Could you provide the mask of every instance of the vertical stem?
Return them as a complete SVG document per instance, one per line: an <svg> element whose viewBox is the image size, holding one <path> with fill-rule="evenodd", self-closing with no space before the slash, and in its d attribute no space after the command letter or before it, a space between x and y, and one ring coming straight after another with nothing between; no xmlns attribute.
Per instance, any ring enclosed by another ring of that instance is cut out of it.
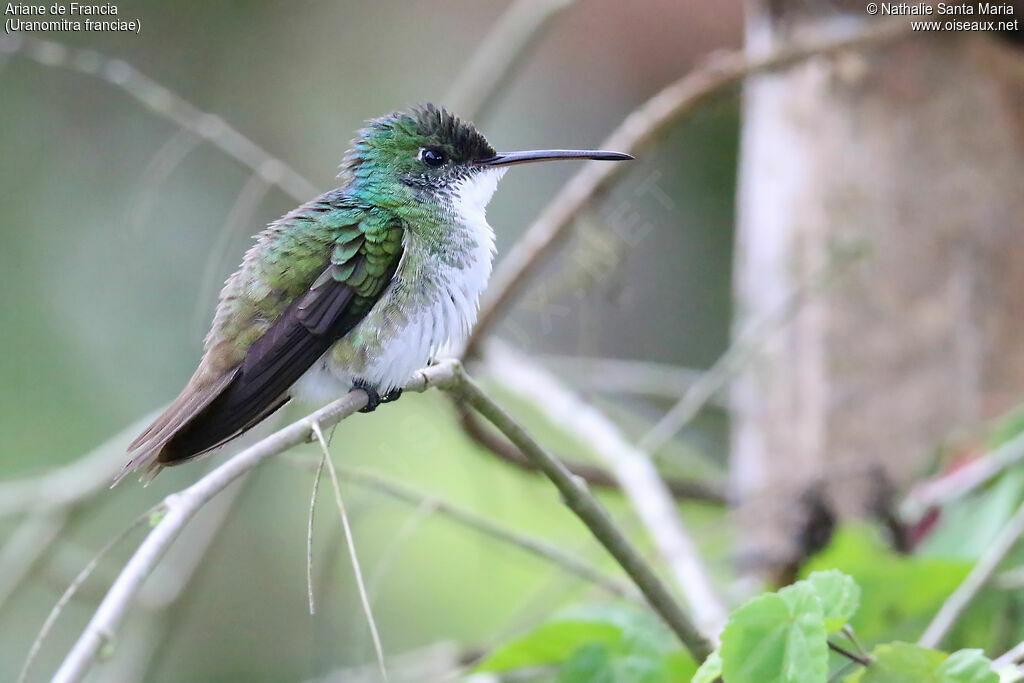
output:
<svg viewBox="0 0 1024 683"><path fill-rule="evenodd" d="M673 631L698 662L703 661L712 651L711 642L696 626L675 600L667 588L594 497L564 466L533 439L527 431L486 394L460 367L456 368L452 384L447 388L461 397L491 422L522 450L559 490L566 505L578 516L636 584L651 606Z"/></svg>

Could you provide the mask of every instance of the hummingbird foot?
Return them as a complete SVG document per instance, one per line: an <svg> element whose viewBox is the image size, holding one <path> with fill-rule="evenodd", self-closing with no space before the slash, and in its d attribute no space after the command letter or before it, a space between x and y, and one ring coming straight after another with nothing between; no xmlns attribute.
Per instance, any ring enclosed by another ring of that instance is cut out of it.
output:
<svg viewBox="0 0 1024 683"><path fill-rule="evenodd" d="M378 392L377 388L361 380L353 381L353 388L361 389L366 393L368 398L366 406L358 411L362 413L369 413L374 412L379 405L392 402L398 399L402 393L402 389L396 389L383 395Z"/></svg>
<svg viewBox="0 0 1024 683"><path fill-rule="evenodd" d="M404 390L400 388L389 392L380 398L380 402L381 404L394 402L400 398Z"/></svg>

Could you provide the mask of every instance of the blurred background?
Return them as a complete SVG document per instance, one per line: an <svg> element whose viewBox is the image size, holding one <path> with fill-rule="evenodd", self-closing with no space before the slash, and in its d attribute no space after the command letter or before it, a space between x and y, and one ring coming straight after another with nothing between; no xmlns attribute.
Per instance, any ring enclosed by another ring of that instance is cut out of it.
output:
<svg viewBox="0 0 1024 683"><path fill-rule="evenodd" d="M836 55L723 90L661 132L614 187L577 218L574 235L525 292L495 333L554 372L637 442L752 325L756 344L744 343L718 383L737 380L731 399L719 390L684 429L674 429L651 450L669 481L698 480L707 500L680 500L679 509L716 585L731 605L756 586L818 566L840 566L868 584L915 576L931 591L910 605L881 606L865 620L868 639L918 630L984 549L965 550L954 531L925 557L907 556L921 511L902 519L898 503L918 480L1015 438L1014 410L1024 384L1024 247L1020 54L1004 35L915 39L872 56ZM100 547L162 497L191 483L225 456L165 472L147 489L129 481L64 505L55 489L21 485L84 456L110 464L150 414L176 395L195 367L219 288L261 227L297 204L273 179L309 196L333 186L337 165L362 121L417 103L470 104L459 77L509 6L503 2L124 2L117 3L119 19L141 19L141 34L31 32L0 37L0 407L0 678L12 681L53 603ZM373 680L373 649L334 510L321 494L314 544L315 617L308 614L305 573L312 445L272 461L202 514L147 585L95 680L198 681ZM657 91L724 50L764 51L792 37L841 35L866 19L843 4L768 3L745 16L740 2L533 2L553 12L494 94L468 112L496 148L597 147L625 117ZM455 523L430 503L399 501L343 473L341 482L385 650L398 680L456 680L475 661L568 608L622 603L606 592L518 548ZM331 449L340 467L359 467L573 552L611 575L615 565L562 506L549 483L500 459L465 434L449 401L434 391L341 423ZM553 163L509 173L488 209L502 258L578 167ZM138 530L103 559L50 631L29 678L43 681L59 663L143 533ZM192 104L212 137L224 122L274 158L258 173L163 115L182 106L153 95L148 78ZM594 456L522 397L496 387L498 394L551 448L585 462ZM988 626L1009 602L994 595L956 642L995 649L1024 635L1015 612L995 636ZM1020 474L980 513L994 535L1024 496ZM594 488L639 545L652 547L628 501L613 490ZM651 679L627 674L613 680L682 680L682 669L668 664ZM607 359L643 361L645 384ZM557 658L521 680L548 680L560 675ZM90 459L63 482L89 480Z"/></svg>

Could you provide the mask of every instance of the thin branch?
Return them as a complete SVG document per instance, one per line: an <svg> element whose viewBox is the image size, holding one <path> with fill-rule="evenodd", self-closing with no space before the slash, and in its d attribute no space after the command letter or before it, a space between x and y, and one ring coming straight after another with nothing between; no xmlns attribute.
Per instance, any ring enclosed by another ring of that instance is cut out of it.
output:
<svg viewBox="0 0 1024 683"><path fill-rule="evenodd" d="M777 307L747 324L725 351L701 377L688 388L670 409L637 443L639 449L655 454L698 415L705 405L717 394L722 392L736 374L742 370L765 340L792 320L812 294L826 289L853 264L863 258L867 252L862 249L854 248L834 251L826 264L791 291Z"/></svg>
<svg viewBox="0 0 1024 683"><path fill-rule="evenodd" d="M38 653L64 608L97 567L102 559L122 540L135 529L143 523L163 510L163 502L151 508L137 517L102 547L79 573L63 593L54 607L48 615L42 627L31 645L18 677L18 683L26 681L32 665ZM97 651L109 634L105 632L98 634L101 639L97 646Z"/></svg>
<svg viewBox="0 0 1024 683"><path fill-rule="evenodd" d="M318 194L317 188L282 161L272 155L217 116L201 110L173 91L156 82L123 60L109 58L92 49L73 48L57 42L20 35L0 35L0 55L12 55L24 57L48 67L62 68L99 79L127 94L153 113L204 139L247 168L262 175L269 182L300 202Z"/></svg>
<svg viewBox="0 0 1024 683"><path fill-rule="evenodd" d="M403 547L407 541L416 537L426 521L438 511L433 501L425 498L403 522L399 528L388 538L388 542L382 553L378 557L374 570L367 583L367 591L372 602L380 593L380 589L390 574L402 552ZM335 466L338 472L349 481L348 473L344 468Z"/></svg>
<svg viewBox="0 0 1024 683"><path fill-rule="evenodd" d="M134 199L125 213L124 223L128 226L129 232L136 235L142 233L145 222L160 195L158 190L189 154L203 140L195 132L187 129L178 129L171 136L150 158L140 177Z"/></svg>
<svg viewBox="0 0 1024 683"><path fill-rule="evenodd" d="M395 675L396 679L405 682L429 681L433 683L456 683L460 672L466 668L463 663L464 652L457 644L450 642L440 642L425 647L389 656L388 660L389 668ZM369 665L362 665L334 669L314 678L307 679L302 683L376 683L378 676L376 668Z"/></svg>
<svg viewBox="0 0 1024 683"><path fill-rule="evenodd" d="M829 649L830 649L853 662L857 663L863 666L869 666L872 662L872 658L854 653L839 645L829 640L827 642Z"/></svg>
<svg viewBox="0 0 1024 683"><path fill-rule="evenodd" d="M521 469L529 471L536 471L536 466L513 444L486 426L475 413L462 404L456 403L455 407L459 414L460 423L464 431L474 442L490 451L500 459ZM728 498L723 486L710 481L703 481L673 477L662 478L671 494L676 500L687 500L722 505L728 504ZM572 461L560 458L565 467L573 474L581 478L589 485L595 487L620 489L620 482L610 471L597 465Z"/></svg>
<svg viewBox="0 0 1024 683"><path fill-rule="evenodd" d="M315 471L309 509L308 518L306 558L307 588L309 608L310 615L315 615L315 604L313 574L313 538L314 516L317 494L320 480L324 466L324 458L319 458Z"/></svg>
<svg viewBox="0 0 1024 683"><path fill-rule="evenodd" d="M526 397L542 408L549 420L590 447L610 468L653 539L660 554L672 572L695 614L697 623L710 633L717 633L725 622L727 611L715 592L708 574L702 564L696 546L684 526L675 503L647 453L635 448L607 417L580 399L555 378L505 346L492 342L487 346L485 358L490 377L518 395Z"/></svg>
<svg viewBox="0 0 1024 683"><path fill-rule="evenodd" d="M674 400L688 391L704 375L705 371L664 363L638 360L545 355L537 358L540 363L557 374L566 377L573 385L585 390L614 395L624 394L654 398L670 398ZM730 409L728 393L724 390L713 394L707 401L707 405L726 411Z"/></svg>
<svg viewBox="0 0 1024 683"><path fill-rule="evenodd" d="M509 544L557 565L567 571L595 584L612 594L627 598L634 598L637 594L632 585L623 583L609 576L577 557L564 551L558 547L535 537L515 531L459 506L430 494L424 493L367 470L340 466L336 466L338 471L346 480L411 505L428 509L489 537Z"/></svg>
<svg viewBox="0 0 1024 683"><path fill-rule="evenodd" d="M109 488L111 480L123 465L125 449L132 437L154 419L159 411L155 411L134 422L116 435L82 456L63 466L49 470L37 475L0 483L0 519L18 514L48 511L67 510Z"/></svg>
<svg viewBox="0 0 1024 683"><path fill-rule="evenodd" d="M144 581L200 508L234 481L269 458L310 439L314 434L314 425L330 427L365 406L368 399L364 391L356 389L310 415L280 430L238 453L188 488L166 497L161 505L167 511L133 555L111 587L53 679L62 683L82 680L93 664L106 639L115 633ZM491 421L536 463L562 493L566 502L631 577L651 605L698 660L703 660L711 650L711 644L675 602L665 586L639 553L615 525L601 506L577 480L545 451L517 424L467 377L456 361L446 361L419 371L404 389L410 392L421 392L433 386L454 391Z"/></svg>
<svg viewBox="0 0 1024 683"><path fill-rule="evenodd" d="M82 680L94 662L107 634L115 633L145 579L153 570L169 547L200 508L234 481L266 459L309 439L312 432L312 421L331 425L365 406L367 397L364 391L355 390L311 415L288 426L244 450L186 489L165 498L166 514L142 543L109 590L87 626L53 679L62 683ZM417 391L425 388L428 375L424 372L417 376Z"/></svg>
<svg viewBox="0 0 1024 683"><path fill-rule="evenodd" d="M68 520L68 514L62 510L35 513L24 519L0 550L0 610L15 592L24 580L29 577L35 567L64 529Z"/></svg>
<svg viewBox="0 0 1024 683"><path fill-rule="evenodd" d="M389 680L384 658L384 654L369 598L358 559L354 538L341 495L338 477L325 439L320 426L317 422L313 422L312 427L313 432L323 452L323 460L326 464L331 480L339 513L349 552L354 574L362 605L369 627L377 657L380 673L385 683Z"/></svg>
<svg viewBox="0 0 1024 683"><path fill-rule="evenodd" d="M223 257L227 251L232 237L245 230L253 220L255 213L270 187L268 180L261 174L253 172L239 191L233 204L220 230L215 244L210 248L200 281L194 314L193 325L201 334L205 332L206 316L205 303L215 300L218 281L223 274L218 275Z"/></svg>
<svg viewBox="0 0 1024 683"><path fill-rule="evenodd" d="M181 597L204 560L208 555L207 551L231 516L249 481L249 474L241 477L211 504L205 511L201 525L192 524L192 532L184 537L174 546L142 587L137 599L138 605L154 613L168 609Z"/></svg>
<svg viewBox="0 0 1024 683"><path fill-rule="evenodd" d="M554 19L575 0L517 0L504 12L481 42L445 95L444 102L450 109L466 119L478 118L484 115L486 108L494 101L514 70L527 56L531 47L535 45Z"/></svg>
<svg viewBox="0 0 1024 683"><path fill-rule="evenodd" d="M1019 664L1024 657L1024 642L1020 642L1012 648L993 660L992 666L993 670L998 671L1003 668Z"/></svg>
<svg viewBox="0 0 1024 683"><path fill-rule="evenodd" d="M946 600L917 643L924 647L938 647L943 639L981 590L989 581L1002 561L1024 534L1024 503L1019 508L1006 524L992 543L985 551L964 580Z"/></svg>
<svg viewBox="0 0 1024 683"><path fill-rule="evenodd" d="M660 615L697 661L703 661L712 651L711 642L676 603L666 586L616 525L605 510L580 482L556 459L536 442L529 433L496 403L462 370L461 366L456 366L454 376L447 389L459 396L475 408L530 457L559 490L566 505L581 519L595 537L618 562L640 589L655 612Z"/></svg>
<svg viewBox="0 0 1024 683"><path fill-rule="evenodd" d="M682 118L711 96L751 75L780 69L810 58L868 46L896 39L908 33L911 25L903 19L871 23L861 31L842 39L826 39L784 46L764 56L750 56L742 52L723 54L700 66L665 88L631 113L602 144L602 148L635 154L641 152ZM466 348L466 355L473 356L478 350L478 344L504 314L531 276L560 241L567 235L575 217L597 194L627 170L628 165L588 162L552 200L497 267L483 301L478 321Z"/></svg>
<svg viewBox="0 0 1024 683"><path fill-rule="evenodd" d="M1024 432L1003 443L995 449L942 477L915 487L901 506L901 516L905 519L914 519L920 517L930 507L945 504L963 496L981 486L1006 469L1024 460Z"/></svg>

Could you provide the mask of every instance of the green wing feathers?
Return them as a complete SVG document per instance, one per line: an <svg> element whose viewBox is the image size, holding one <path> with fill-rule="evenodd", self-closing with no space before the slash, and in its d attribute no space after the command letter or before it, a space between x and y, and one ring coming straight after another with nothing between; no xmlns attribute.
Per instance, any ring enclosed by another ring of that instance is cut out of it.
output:
<svg viewBox="0 0 1024 683"><path fill-rule="evenodd" d="M327 197L302 207L267 227L247 254L239 271L232 275L223 289L200 367L175 401L128 447L132 458L117 479L141 467L150 472L194 458L230 440L261 421L288 400L288 389L339 339L349 332L374 306L393 277L402 255L403 228L395 217L355 208L340 208Z"/></svg>

